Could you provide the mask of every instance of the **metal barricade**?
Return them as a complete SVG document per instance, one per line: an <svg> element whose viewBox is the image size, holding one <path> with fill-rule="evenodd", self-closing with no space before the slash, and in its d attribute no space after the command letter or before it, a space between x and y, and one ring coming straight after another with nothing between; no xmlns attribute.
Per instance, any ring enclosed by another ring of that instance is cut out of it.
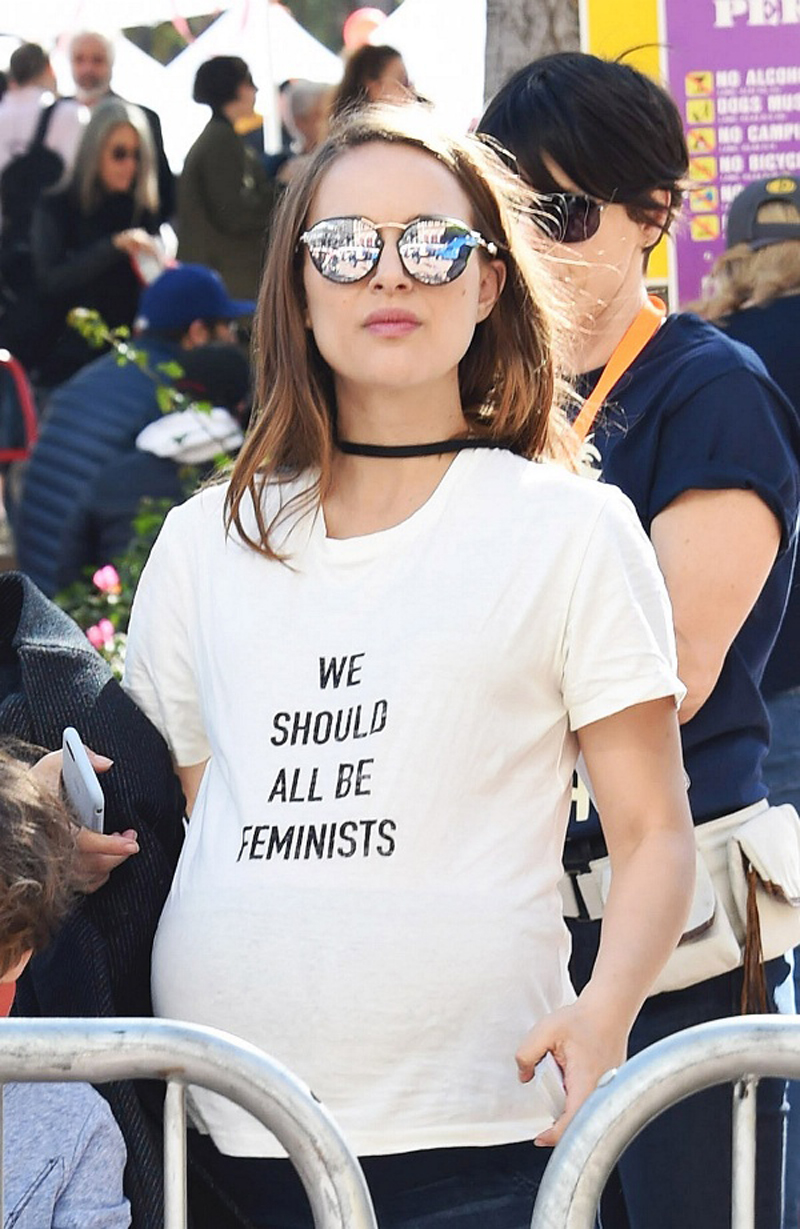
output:
<svg viewBox="0 0 800 1229"><path fill-rule="evenodd" d="M201 1085L239 1104L268 1128L285 1148L305 1187L317 1229L377 1229L364 1174L330 1114L289 1070L255 1047L219 1030L165 1019L33 1019L0 1019L0 1085L13 1081L51 1082L83 1081L95 1084L128 1079L159 1079L167 1082L164 1116L164 1145L165 1229L186 1229L186 1136L185 1089L188 1084ZM0 1165L2 1161L2 1119L0 1115ZM2 1197L0 1193L0 1226L3 1222Z"/></svg>
<svg viewBox="0 0 800 1229"><path fill-rule="evenodd" d="M733 1139L732 1229L755 1229L755 1093L760 1077L800 1078L800 1018L758 1015L716 1021L686 1029L649 1047L606 1076L567 1129L548 1164L535 1205L531 1229L593 1229L597 1206L608 1176L629 1143L650 1122L670 1106L703 1089L727 1082L733 1082Z"/></svg>

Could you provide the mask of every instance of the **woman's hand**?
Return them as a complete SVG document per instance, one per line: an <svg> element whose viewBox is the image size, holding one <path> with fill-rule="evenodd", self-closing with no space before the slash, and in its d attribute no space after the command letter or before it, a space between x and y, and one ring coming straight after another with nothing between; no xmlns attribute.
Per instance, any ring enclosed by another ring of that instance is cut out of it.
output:
<svg viewBox="0 0 800 1229"><path fill-rule="evenodd" d="M601 1077L608 1071L622 1064L626 1056L628 1022L621 1019L602 1020L590 1004L580 1000L547 1016L530 1032L518 1049L516 1059L520 1082L527 1083L533 1078L535 1065L550 1051L561 1069L566 1095L565 1111L553 1126L534 1139L535 1146L552 1147L557 1143L580 1106L595 1089Z"/></svg>
<svg viewBox="0 0 800 1229"><path fill-rule="evenodd" d="M161 254L161 250L155 238L142 228L133 228L120 232L112 237L112 242L115 247L129 256L142 252L146 252L158 258Z"/></svg>
<svg viewBox="0 0 800 1229"><path fill-rule="evenodd" d="M87 893L93 892L107 882L113 870L139 849L136 830L131 829L121 833L99 833L75 824L76 836L78 878L82 890ZM46 754L30 768L31 773L41 786L60 798L63 752L57 751ZM114 761L86 747L90 762L97 773L103 773L112 766Z"/></svg>

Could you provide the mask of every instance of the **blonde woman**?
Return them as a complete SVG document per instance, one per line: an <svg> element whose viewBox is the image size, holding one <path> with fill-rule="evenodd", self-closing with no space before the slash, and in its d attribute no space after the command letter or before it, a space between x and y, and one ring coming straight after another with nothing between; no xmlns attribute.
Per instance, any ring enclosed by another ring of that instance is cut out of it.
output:
<svg viewBox="0 0 800 1229"><path fill-rule="evenodd" d="M33 322L37 359L45 364L47 384L61 382L97 353L88 349L65 323L68 312L76 305L96 309L111 328L134 323L142 281L133 264L142 256L157 257L159 249L154 238L159 228L159 206L155 155L149 125L140 108L115 98L97 104L84 131L73 170L66 185L42 198L35 210L32 227L32 253L40 315Z"/></svg>
<svg viewBox="0 0 800 1229"><path fill-rule="evenodd" d="M125 685L169 740L191 812L187 841L153 949L155 1011L221 1025L264 1047L304 1078L336 1116L363 1163L383 1229L526 1229L548 1150L605 1070L623 1060L629 1024L681 931L691 889L694 853L679 754L671 619L654 557L630 507L617 491L571 473L571 434L560 406L554 330L545 274L527 248L518 221L527 198L478 140L444 137L423 110L395 107L358 113L335 130L288 189L275 221L256 320L257 417L228 484L211 487L170 516L143 575L131 622ZM614 876L601 956L593 982L576 1001L567 976L568 940L557 890L572 771L580 749L607 811ZM312 1224L294 1175L270 1136L220 1098L197 1093L195 1123L211 1135L208 1162L258 1227L298 1229ZM555 1124L531 1081L534 1064L551 1051L566 1084L566 1109Z"/></svg>

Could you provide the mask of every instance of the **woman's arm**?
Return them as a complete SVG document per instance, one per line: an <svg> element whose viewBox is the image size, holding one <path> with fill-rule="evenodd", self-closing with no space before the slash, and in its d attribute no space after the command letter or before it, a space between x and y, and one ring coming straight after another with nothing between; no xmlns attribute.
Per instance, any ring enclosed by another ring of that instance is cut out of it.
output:
<svg viewBox="0 0 800 1229"><path fill-rule="evenodd" d="M680 713L681 724L689 721L707 701L717 683L727 652L756 602L775 561L780 543L781 529L777 518L756 492L742 489L708 490L693 489L673 500L652 522L651 537L672 604L678 652L678 673L688 692Z"/></svg>
<svg viewBox="0 0 800 1229"><path fill-rule="evenodd" d="M208 761L207 759L192 765L176 767L176 773L180 781L186 800L186 813L187 817L191 816L201 781Z"/></svg>
<svg viewBox="0 0 800 1229"><path fill-rule="evenodd" d="M39 204L34 212L31 231L32 254L37 287L47 297L61 297L80 291L98 276L116 264L122 265L127 259L126 255L116 247L111 236L98 239L78 252L69 250L64 222L49 200ZM59 198L59 205L65 205L63 198Z"/></svg>
<svg viewBox="0 0 800 1229"><path fill-rule="evenodd" d="M692 823L687 801L674 700L669 698L636 705L579 729L578 736L602 819L613 872L602 927L601 943L593 975L576 1003L545 1018L531 1031L516 1055L521 1080L530 1080L535 1064L550 1049L564 1072L568 1106L558 1124L537 1139L542 1146L556 1143L570 1119L597 1084L601 1074L624 1061L628 1034L647 993L680 938L690 905L694 885L695 849Z"/></svg>

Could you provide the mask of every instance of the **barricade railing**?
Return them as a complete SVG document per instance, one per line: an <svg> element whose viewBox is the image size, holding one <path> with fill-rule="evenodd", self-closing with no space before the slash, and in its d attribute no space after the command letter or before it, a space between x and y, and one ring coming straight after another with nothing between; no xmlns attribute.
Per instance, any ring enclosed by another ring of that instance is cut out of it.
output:
<svg viewBox="0 0 800 1229"><path fill-rule="evenodd" d="M248 1111L273 1133L286 1150L305 1187L317 1229L376 1229L375 1217L363 1173L331 1115L302 1082L260 1050L222 1031L171 1020L125 1018L103 1019L33 1019L12 1018L0 1020L0 1083L83 1081L94 1084L131 1079L160 1079L167 1084L164 1112L164 1229L186 1229L187 1213L185 1086L199 1085L224 1096ZM2 1160L2 1118L0 1114L0 1165ZM4 1223L0 1193L0 1226Z"/></svg>
<svg viewBox="0 0 800 1229"><path fill-rule="evenodd" d="M547 1166L535 1205L531 1229L593 1229L598 1203L610 1172L630 1142L650 1122L670 1106L708 1087L733 1082L732 1183L732 1229L755 1229L756 1088L761 1077L800 1079L800 1018L758 1015L716 1021L686 1029L649 1047L606 1076L570 1124Z"/></svg>

